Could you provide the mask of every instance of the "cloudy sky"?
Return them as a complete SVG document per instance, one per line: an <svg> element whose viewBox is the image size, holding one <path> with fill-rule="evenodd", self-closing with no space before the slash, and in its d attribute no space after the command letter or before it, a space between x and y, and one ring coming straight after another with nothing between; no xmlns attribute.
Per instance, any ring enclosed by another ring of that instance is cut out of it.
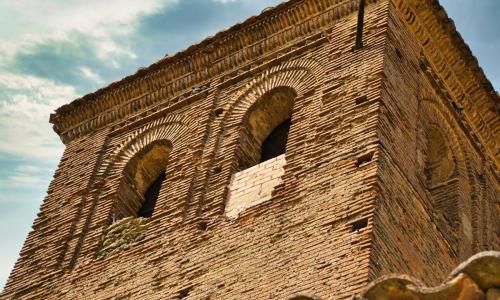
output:
<svg viewBox="0 0 500 300"><path fill-rule="evenodd" d="M172 54L204 38L260 12L265 8L279 4L280 0L49 0L0 0L0 242L0 290L6 280L45 194L46 189L63 150L63 146L47 121L49 114L60 105L108 84L134 72L140 67L149 65L167 54ZM441 0L443 5L456 23L459 30L476 55L496 89L500 88L500 67L498 61L500 50L500 20L496 15L500 10L500 0Z"/></svg>

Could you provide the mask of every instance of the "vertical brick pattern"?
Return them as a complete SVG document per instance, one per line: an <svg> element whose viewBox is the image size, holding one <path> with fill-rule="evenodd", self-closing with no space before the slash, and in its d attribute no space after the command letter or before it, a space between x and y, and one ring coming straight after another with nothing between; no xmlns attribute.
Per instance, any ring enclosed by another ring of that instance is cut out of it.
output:
<svg viewBox="0 0 500 300"><path fill-rule="evenodd" d="M493 169L484 153L476 148L472 133L464 129L460 123L459 114L453 107L451 98L445 91L431 66L427 65L420 46L397 9L391 4L389 18L389 28L384 70L386 78L382 91L382 110L380 128L381 149L379 167L379 194L376 211L371 275L372 279L391 273L411 274L431 286L439 284L462 261L478 251L500 249L499 230L500 218L492 219L490 214L499 215L499 207L494 203L500 196L499 184L488 179ZM430 186L425 174L428 131L430 125L443 132L452 151L454 165L451 176L438 186ZM486 180L490 184L484 189Z"/></svg>
<svg viewBox="0 0 500 300"><path fill-rule="evenodd" d="M107 129L77 140L67 146L47 191L47 195L41 207L40 211L24 244L17 262L5 287L6 290L15 290L21 293L26 287L25 282L36 282L42 280L49 280L53 276L57 276L62 270L61 266L66 254L73 244L71 239L88 198L89 184L95 169L99 163L100 151L108 133Z"/></svg>
<svg viewBox="0 0 500 300"><path fill-rule="evenodd" d="M283 182L281 178L284 174L284 165L287 163L284 154L275 158L268 160L250 168L234 174L231 179L229 187L229 191L225 208L225 215L230 218L235 219L243 211L251 207L270 200L275 187Z"/></svg>

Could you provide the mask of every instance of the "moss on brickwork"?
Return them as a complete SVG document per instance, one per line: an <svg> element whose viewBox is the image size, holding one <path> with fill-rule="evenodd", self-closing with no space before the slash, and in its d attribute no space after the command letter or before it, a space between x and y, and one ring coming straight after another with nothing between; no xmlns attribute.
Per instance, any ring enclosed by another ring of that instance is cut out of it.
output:
<svg viewBox="0 0 500 300"><path fill-rule="evenodd" d="M102 249L99 251L101 257L111 254L123 249L128 249L131 245L144 239L145 238L145 234L149 226L148 223L148 219L143 218L127 217L129 218L124 218L110 225L103 237Z"/></svg>

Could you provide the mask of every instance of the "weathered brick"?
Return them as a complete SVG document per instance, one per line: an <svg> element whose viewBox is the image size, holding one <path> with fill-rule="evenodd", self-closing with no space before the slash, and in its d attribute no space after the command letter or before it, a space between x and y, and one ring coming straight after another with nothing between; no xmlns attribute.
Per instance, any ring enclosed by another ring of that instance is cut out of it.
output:
<svg viewBox="0 0 500 300"><path fill-rule="evenodd" d="M409 273L429 284L440 283L453 267L476 251L500 248L498 150L499 115L494 108L499 99L441 9L431 0L367 0L363 49L353 51L357 22L357 0L324 1L293 0L156 64L106 88L58 109L51 119L66 148L38 216L28 236L1 299L288 299L295 295L312 295L325 299L348 299L373 279L392 272ZM285 154L261 163L261 144L271 130L292 117ZM153 216L144 222L133 217L152 178L166 171ZM121 224L117 233L111 233L113 224Z"/></svg>

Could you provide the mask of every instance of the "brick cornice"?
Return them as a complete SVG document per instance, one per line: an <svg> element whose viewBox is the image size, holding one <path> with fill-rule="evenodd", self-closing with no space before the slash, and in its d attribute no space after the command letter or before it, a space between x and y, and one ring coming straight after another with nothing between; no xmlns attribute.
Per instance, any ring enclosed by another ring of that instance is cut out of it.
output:
<svg viewBox="0 0 500 300"><path fill-rule="evenodd" d="M181 106L186 98L193 99L191 89L206 86L216 77L230 78L236 76L239 68L252 67L265 61L269 55L318 32L357 9L358 0L291 0L231 28L205 40L171 57L167 57L144 69L94 93L85 96L59 108L51 117L54 129L65 143L75 138L129 116L166 100L174 101L175 106ZM499 97L479 66L476 59L437 0L392 0L421 44L430 63L455 100L464 117L496 163L500 164L500 155L497 151L500 131L499 106Z"/></svg>
<svg viewBox="0 0 500 300"><path fill-rule="evenodd" d="M484 74L472 52L457 31L453 23L437 0L392 0L407 24L417 38L432 69L443 84L455 102L452 104L462 120L474 130L470 134L476 134L490 157L499 165L500 161L499 143L500 139L500 117L499 113L500 97Z"/></svg>
<svg viewBox="0 0 500 300"><path fill-rule="evenodd" d="M51 116L50 121L54 125L54 129L65 143L77 137L156 104L160 101L170 99L180 94L188 95L194 87L202 87L218 76L234 76L237 68L250 64L259 64L266 54L274 52L283 47L320 31L358 9L358 0L291 0L274 8L265 10L261 15L254 17L217 34L171 57L166 57L156 63L104 88L61 107ZM370 4L379 0L370 0Z"/></svg>

